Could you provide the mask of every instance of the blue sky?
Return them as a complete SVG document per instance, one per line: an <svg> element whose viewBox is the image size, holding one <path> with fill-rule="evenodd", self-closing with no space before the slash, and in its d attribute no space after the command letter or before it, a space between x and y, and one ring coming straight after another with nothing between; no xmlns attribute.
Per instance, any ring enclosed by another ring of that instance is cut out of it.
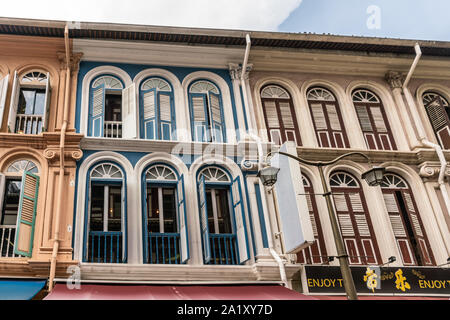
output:
<svg viewBox="0 0 450 320"><path fill-rule="evenodd" d="M303 32L326 33L345 35L387 37L394 38L450 41L450 0L303 0L300 6L294 10L286 20L278 26L278 31L291 32ZM372 15L366 14L367 8L373 4L380 8L381 29L368 29L367 20Z"/></svg>
<svg viewBox="0 0 450 320"><path fill-rule="evenodd" d="M154 25L270 31L327 33L343 35L372 36L411 39L438 40L450 41L450 0L444 0L162 0L92 0L64 1L60 0L18 0L14 1L3 1L0 11L0 16L7 17L46 19L76 21L86 21ZM379 7L379 19L370 21L380 21L380 29L371 29L367 27L367 20L372 16L366 12L369 6Z"/></svg>

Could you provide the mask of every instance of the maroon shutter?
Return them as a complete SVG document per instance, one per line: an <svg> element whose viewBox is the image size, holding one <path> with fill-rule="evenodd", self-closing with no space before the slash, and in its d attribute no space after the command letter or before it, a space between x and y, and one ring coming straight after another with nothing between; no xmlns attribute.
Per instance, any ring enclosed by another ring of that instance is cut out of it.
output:
<svg viewBox="0 0 450 320"><path fill-rule="evenodd" d="M437 95L436 99L432 100L429 104L425 106L428 115L431 123L439 142L444 149L450 149L450 121L444 105L443 104L441 98Z"/></svg>
<svg viewBox="0 0 450 320"><path fill-rule="evenodd" d="M320 147L345 148L349 148L349 144L339 106L337 102L329 101L324 102L324 101L309 100L308 102L316 134Z"/></svg>
<svg viewBox="0 0 450 320"><path fill-rule="evenodd" d="M305 176L303 176L307 203L311 221L313 227L313 231L315 239L315 243L311 246L303 250L297 254L297 258L298 262L304 264L319 264L323 263L328 264L327 255L322 228L317 206L315 199L314 190L311 184L309 179Z"/></svg>

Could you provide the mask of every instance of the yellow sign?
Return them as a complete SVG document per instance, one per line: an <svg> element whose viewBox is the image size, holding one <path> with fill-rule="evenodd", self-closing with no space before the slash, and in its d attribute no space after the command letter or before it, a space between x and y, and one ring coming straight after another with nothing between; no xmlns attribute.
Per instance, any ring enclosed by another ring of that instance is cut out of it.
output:
<svg viewBox="0 0 450 320"><path fill-rule="evenodd" d="M406 283L407 278L403 276L403 272L400 268L399 270L395 272L395 275L397 280L395 281L396 287L396 289L400 290L404 292L405 292L405 289L411 289L410 285L407 281Z"/></svg>
<svg viewBox="0 0 450 320"><path fill-rule="evenodd" d="M378 276L375 272L374 270L370 269L370 267L367 267L366 273L364 277L364 281L367 283L367 287L374 293L375 292L375 288L377 288L378 284L378 279L377 281Z"/></svg>

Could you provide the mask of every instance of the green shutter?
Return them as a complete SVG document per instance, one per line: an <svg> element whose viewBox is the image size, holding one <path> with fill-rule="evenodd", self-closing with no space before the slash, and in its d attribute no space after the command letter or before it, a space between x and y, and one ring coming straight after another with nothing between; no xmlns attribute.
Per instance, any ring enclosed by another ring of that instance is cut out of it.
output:
<svg viewBox="0 0 450 320"><path fill-rule="evenodd" d="M24 172L22 180L22 188L20 196L18 218L15 242L14 251L15 254L24 256L31 257L33 244L34 231L38 197L39 177L28 172Z"/></svg>

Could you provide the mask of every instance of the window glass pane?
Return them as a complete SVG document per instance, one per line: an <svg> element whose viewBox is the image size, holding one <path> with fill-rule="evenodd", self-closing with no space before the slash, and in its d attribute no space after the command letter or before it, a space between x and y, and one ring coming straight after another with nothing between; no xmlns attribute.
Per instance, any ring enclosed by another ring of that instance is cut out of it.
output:
<svg viewBox="0 0 450 320"><path fill-rule="evenodd" d="M23 89L20 91L19 100L18 110L17 113L20 114L33 114L34 105L35 97L35 90L27 90Z"/></svg>
<svg viewBox="0 0 450 320"><path fill-rule="evenodd" d="M1 225L16 225L17 216L19 207L19 201L20 197L21 185L22 184L21 179L17 180L10 180L6 180L4 200L3 207L2 218L0 222Z"/></svg>
<svg viewBox="0 0 450 320"><path fill-rule="evenodd" d="M92 185L91 198L91 204L90 227L90 231L103 231L103 227L104 205L104 185Z"/></svg>
<svg viewBox="0 0 450 320"><path fill-rule="evenodd" d="M159 207L158 188L147 188L147 228L148 232L153 232L158 233L160 232L159 219Z"/></svg>
<svg viewBox="0 0 450 320"><path fill-rule="evenodd" d="M108 94L108 92L105 96L105 121L122 121L121 116L122 96L119 94Z"/></svg>
<svg viewBox="0 0 450 320"><path fill-rule="evenodd" d="M233 233L232 229L230 212L228 196L228 190L222 189L217 189L216 192L217 215L218 216L219 232L222 234L226 233L230 234Z"/></svg>
<svg viewBox="0 0 450 320"><path fill-rule="evenodd" d="M44 90L40 90L36 92L36 97L34 110L34 114L37 115L42 115L44 114L45 106L45 92Z"/></svg>
<svg viewBox="0 0 450 320"><path fill-rule="evenodd" d="M168 189L166 187L163 191L163 199L164 221L164 233L176 233L177 231L176 215L175 190L173 187Z"/></svg>
<svg viewBox="0 0 450 320"><path fill-rule="evenodd" d="M121 186L109 186L109 199L108 206L109 204L108 213L108 231L121 231L121 219L122 199L121 190L122 190Z"/></svg>

